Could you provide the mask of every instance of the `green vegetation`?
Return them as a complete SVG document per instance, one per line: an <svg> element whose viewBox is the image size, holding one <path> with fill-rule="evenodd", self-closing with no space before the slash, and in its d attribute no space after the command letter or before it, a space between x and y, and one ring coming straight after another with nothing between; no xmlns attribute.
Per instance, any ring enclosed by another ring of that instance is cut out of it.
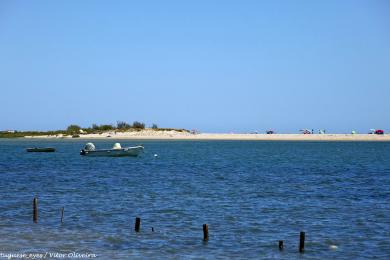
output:
<svg viewBox="0 0 390 260"><path fill-rule="evenodd" d="M92 130L97 131L107 131L115 129L113 125L109 124L105 124L101 125L93 124L91 128Z"/></svg>
<svg viewBox="0 0 390 260"><path fill-rule="evenodd" d="M129 129L131 128L131 125L123 121L117 121L117 128L118 130Z"/></svg>
<svg viewBox="0 0 390 260"><path fill-rule="evenodd" d="M18 138L28 136L44 136L48 135L55 136L67 136L75 138L79 137L83 134L100 134L109 131L140 131L145 129L145 124L138 121L134 121L132 125L124 121L117 121L116 127L110 124L101 124L103 125L94 124L93 123L91 127L83 128L78 125L74 124L69 125L65 130L47 131L0 131L0 138ZM151 128L155 131L167 131L190 132L185 129L163 128L158 128L157 124L153 124Z"/></svg>
<svg viewBox="0 0 390 260"><path fill-rule="evenodd" d="M70 133L74 134L76 133L80 133L81 127L77 125L72 124L71 126L70 124L67 128L67 132Z"/></svg>
<svg viewBox="0 0 390 260"><path fill-rule="evenodd" d="M113 130L115 129L113 125L109 124L103 124L105 125L100 125L99 130L104 131L108 131Z"/></svg>
<svg viewBox="0 0 390 260"><path fill-rule="evenodd" d="M137 121L134 121L132 127L132 128L137 129L143 129L145 128L145 124Z"/></svg>

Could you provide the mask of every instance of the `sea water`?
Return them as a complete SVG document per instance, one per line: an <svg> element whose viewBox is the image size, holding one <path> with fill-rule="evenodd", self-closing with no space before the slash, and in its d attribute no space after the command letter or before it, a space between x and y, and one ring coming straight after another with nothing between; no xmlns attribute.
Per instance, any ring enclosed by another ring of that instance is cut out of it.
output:
<svg viewBox="0 0 390 260"><path fill-rule="evenodd" d="M390 142L306 142L224 141L143 141L117 140L93 141L98 148L108 148L118 141L124 146L143 144L146 152L137 158L80 157L79 152L86 140L51 140L1 139L0 144L0 254L46 254L46 258L80 256L102 259L172 259L250 259L273 258L293 259L297 258L314 259L339 258L343 259L372 258L390 259ZM57 148L56 153L26 153L25 147L48 146ZM38 198L38 224L32 222L32 202L34 197ZM299 235L301 231L306 232L305 253L298 253ZM202 224L209 225L209 242L203 242ZM135 217L141 217L141 232L135 233L134 227ZM284 251L279 251L278 240L284 240ZM61 225L61 210L64 206L64 217Z"/></svg>

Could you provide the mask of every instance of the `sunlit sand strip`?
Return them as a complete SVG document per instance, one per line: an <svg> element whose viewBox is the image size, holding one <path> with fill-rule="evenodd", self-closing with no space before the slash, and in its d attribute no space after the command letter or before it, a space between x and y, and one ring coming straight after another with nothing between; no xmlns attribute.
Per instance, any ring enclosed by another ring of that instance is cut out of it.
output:
<svg viewBox="0 0 390 260"><path fill-rule="evenodd" d="M192 134L187 132L165 131L158 131L142 130L144 131L120 132L108 132L100 134L88 134L80 135L80 139L132 139L137 140L141 139L162 140L250 140L273 141L390 141L390 135L386 134L385 135L365 134L306 134L308 135L300 134L243 134L221 133L210 133ZM69 138L71 137L53 136L40 136L30 137L26 136L26 138Z"/></svg>

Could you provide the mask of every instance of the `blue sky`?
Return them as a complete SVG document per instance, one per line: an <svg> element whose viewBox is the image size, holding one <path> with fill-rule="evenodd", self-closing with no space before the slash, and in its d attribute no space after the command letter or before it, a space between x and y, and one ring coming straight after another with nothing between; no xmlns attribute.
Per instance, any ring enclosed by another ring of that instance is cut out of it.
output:
<svg viewBox="0 0 390 260"><path fill-rule="evenodd" d="M246 132L273 129L279 132L295 132L302 128L326 129L330 132L348 132L353 129L364 132L371 128L380 128L390 131L390 2L373 0L359 1L125 1L13 1L1 0L0 8L0 129L62 129L72 123L87 127L93 123L114 123L118 120L132 122L136 120L165 127L196 129L205 132Z"/></svg>

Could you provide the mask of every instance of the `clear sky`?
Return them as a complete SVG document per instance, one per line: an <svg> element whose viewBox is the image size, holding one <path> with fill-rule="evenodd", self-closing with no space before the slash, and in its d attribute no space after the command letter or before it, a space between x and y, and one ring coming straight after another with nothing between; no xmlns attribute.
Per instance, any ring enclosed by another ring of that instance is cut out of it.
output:
<svg viewBox="0 0 390 260"><path fill-rule="evenodd" d="M273 129L279 132L295 132L302 128L326 129L330 132L349 132L353 129L365 133L371 128L390 130L390 0L301 1L221 1L31 1L14 1L0 0L0 129L36 130L61 129L72 123L86 127L94 123L114 123L118 120L132 122L136 120L165 127L196 129L205 132L246 132Z"/></svg>

